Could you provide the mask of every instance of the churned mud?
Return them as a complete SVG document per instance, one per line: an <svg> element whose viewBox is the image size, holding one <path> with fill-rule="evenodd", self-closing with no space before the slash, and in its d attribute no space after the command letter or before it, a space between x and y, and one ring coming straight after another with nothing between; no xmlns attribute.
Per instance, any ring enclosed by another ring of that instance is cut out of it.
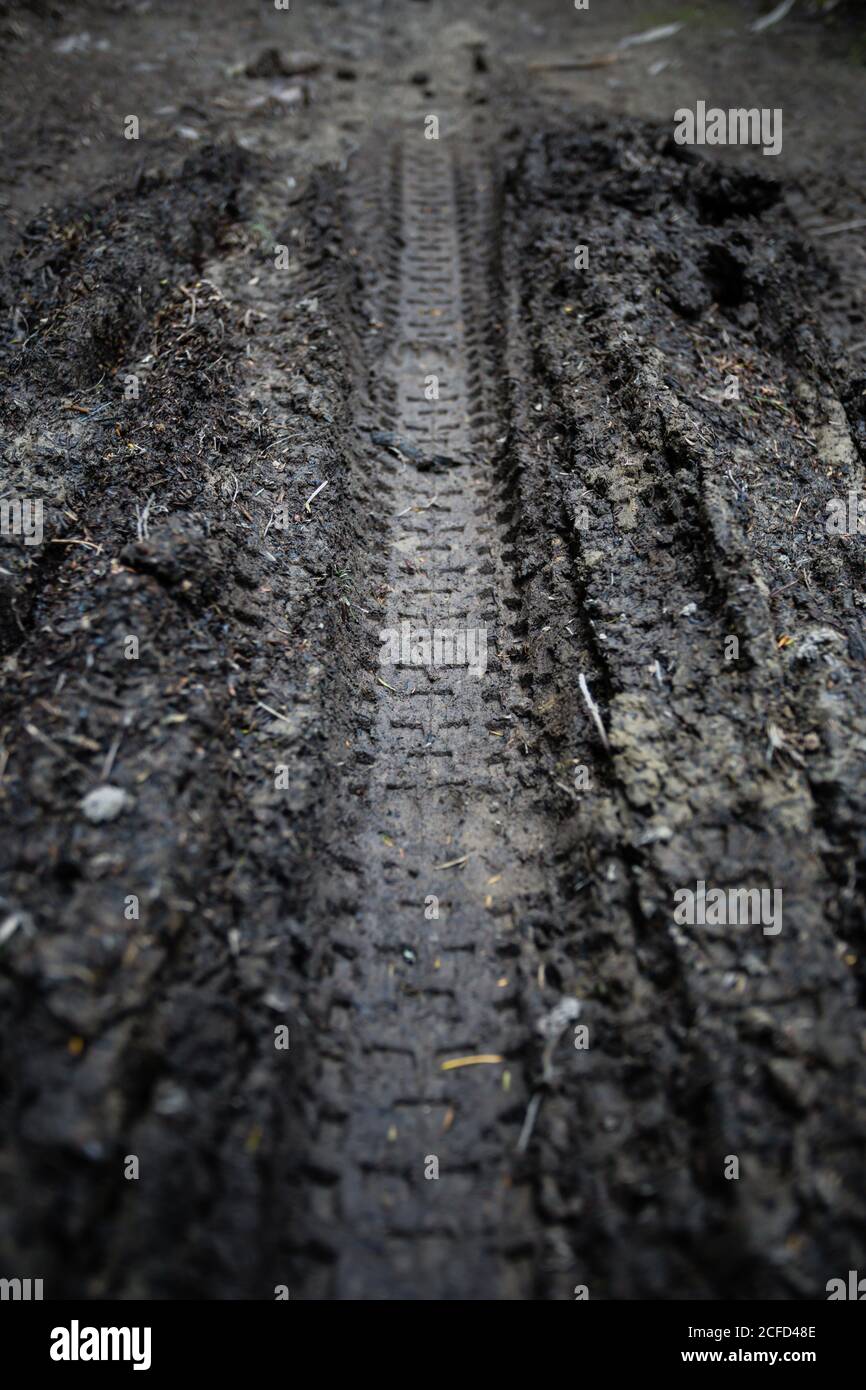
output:
<svg viewBox="0 0 866 1390"><path fill-rule="evenodd" d="M833 25L804 16L769 42L745 34L755 6L695 7L695 16L622 2L595 16L495 4L482 16L413 1L276 11L248 6L6 6L0 18L15 140L2 154L2 498L41 501L41 535L4 534L0 554L0 1132L1 1272L45 1280L45 1297L332 1299L815 1298L866 1258L866 943L863 926L866 717L863 538L848 521L865 484L866 372L862 230L862 154L854 138L864 50L845 6ZM784 107L792 130L784 157L678 146L671 113L703 92L720 103ZM744 925L679 918L674 907L697 886L764 893L778 913ZM674 20L685 27L669 40L620 48L629 33ZM124 140L123 120L139 112L140 139Z"/></svg>

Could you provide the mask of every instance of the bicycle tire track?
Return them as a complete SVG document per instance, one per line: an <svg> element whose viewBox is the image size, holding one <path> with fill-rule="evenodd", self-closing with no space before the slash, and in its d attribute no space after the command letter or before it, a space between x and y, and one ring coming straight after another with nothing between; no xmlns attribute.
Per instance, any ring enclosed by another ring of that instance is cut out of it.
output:
<svg viewBox="0 0 866 1390"><path fill-rule="evenodd" d="M524 922L551 894L545 862L545 829L532 779L520 771L518 606L494 466L492 341L485 254L495 194L493 174L458 146L421 147L409 137L382 169L400 214L382 258L386 273L377 300L388 334L365 427L402 441L409 452L380 445L369 459L383 510L383 555L372 563L382 608L369 615L368 643L377 699L369 740L357 754L369 767L369 788L355 857L361 864L357 911L338 924L326 1028L331 1119L319 1133L316 1152L328 1151L329 1209L339 1231L333 1289L337 1297L521 1297L531 1285L532 1192L513 1157L530 1096L524 983L539 967ZM485 632L488 664L481 677L468 666L378 666L383 632L433 632ZM433 474L424 465L434 453L458 461ZM466 1056L494 1056L499 1062L443 1067ZM424 1177L435 1158L439 1179ZM362 180L355 197L373 196ZM439 393L424 390L435 376Z"/></svg>

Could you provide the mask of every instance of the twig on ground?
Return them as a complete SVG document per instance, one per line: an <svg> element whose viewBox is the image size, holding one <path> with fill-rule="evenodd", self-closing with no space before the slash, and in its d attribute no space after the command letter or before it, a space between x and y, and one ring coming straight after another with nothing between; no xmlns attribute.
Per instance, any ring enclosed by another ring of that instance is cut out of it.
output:
<svg viewBox="0 0 866 1390"><path fill-rule="evenodd" d="M305 509L309 511L310 509L310 504L328 484L328 480L326 480L320 484L308 498L305 503Z"/></svg>
<svg viewBox="0 0 866 1390"><path fill-rule="evenodd" d="M256 701L256 705L264 710L276 718L289 723L291 722L289 716L280 713L265 703L260 701Z"/></svg>
<svg viewBox="0 0 866 1390"><path fill-rule="evenodd" d="M850 231L858 230L866 227L866 218L859 218L835 224L820 226L812 226L805 228L814 236L827 236Z"/></svg>
<svg viewBox="0 0 866 1390"><path fill-rule="evenodd" d="M792 8L796 0L781 0L780 4L767 14L754 21L750 26L751 32L756 33L761 32L775 24L785 17Z"/></svg>
<svg viewBox="0 0 866 1390"><path fill-rule="evenodd" d="M542 1090L537 1090L533 1095L529 1103L517 1145L517 1152L521 1154L525 1153L532 1135L543 1098Z"/></svg>
<svg viewBox="0 0 866 1390"><path fill-rule="evenodd" d="M578 679L579 687L590 714L597 727L602 743L606 751L609 751L609 744L607 734L598 708L590 693L584 674L580 673Z"/></svg>
<svg viewBox="0 0 866 1390"><path fill-rule="evenodd" d="M607 53L579 59L557 61L533 62L528 65L528 70L533 72L560 71L574 71L594 69L611 65L619 61L619 55L614 53Z"/></svg>
<svg viewBox="0 0 866 1390"><path fill-rule="evenodd" d="M468 854L440 864L433 865L433 870L441 870L461 866L467 862L469 855Z"/></svg>

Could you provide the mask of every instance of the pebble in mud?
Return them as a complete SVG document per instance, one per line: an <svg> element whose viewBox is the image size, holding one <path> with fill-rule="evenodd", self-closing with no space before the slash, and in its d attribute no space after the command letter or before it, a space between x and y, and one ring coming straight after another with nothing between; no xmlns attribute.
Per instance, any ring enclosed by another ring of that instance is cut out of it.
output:
<svg viewBox="0 0 866 1390"><path fill-rule="evenodd" d="M125 790L111 785L104 785L94 789L85 796L79 804L84 815L93 825L117 819L132 803L132 798Z"/></svg>

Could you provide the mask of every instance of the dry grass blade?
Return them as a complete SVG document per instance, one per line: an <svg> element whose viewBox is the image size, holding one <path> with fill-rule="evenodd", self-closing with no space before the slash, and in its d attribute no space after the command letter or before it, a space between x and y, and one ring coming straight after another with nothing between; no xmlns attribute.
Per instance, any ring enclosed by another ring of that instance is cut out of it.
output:
<svg viewBox="0 0 866 1390"><path fill-rule="evenodd" d="M475 1054L451 1059L442 1063L440 1068L444 1071L450 1071L469 1066L495 1064L504 1062L504 1057L499 1054Z"/></svg>

